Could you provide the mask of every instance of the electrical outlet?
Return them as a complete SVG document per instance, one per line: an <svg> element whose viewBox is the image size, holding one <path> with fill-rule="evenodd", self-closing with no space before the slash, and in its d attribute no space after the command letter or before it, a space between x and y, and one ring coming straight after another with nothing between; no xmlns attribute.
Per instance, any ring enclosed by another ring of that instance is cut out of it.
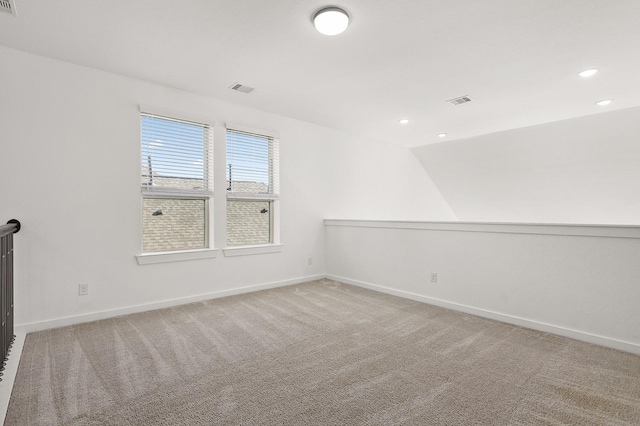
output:
<svg viewBox="0 0 640 426"><path fill-rule="evenodd" d="M88 295L88 284L79 284L78 288L78 292L79 296L83 296Z"/></svg>
<svg viewBox="0 0 640 426"><path fill-rule="evenodd" d="M307 263L308 265L312 265L313 264L313 260L312 257L308 257Z"/></svg>
<svg viewBox="0 0 640 426"><path fill-rule="evenodd" d="M433 283L437 283L437 273L435 272L431 272L430 277L430 282Z"/></svg>

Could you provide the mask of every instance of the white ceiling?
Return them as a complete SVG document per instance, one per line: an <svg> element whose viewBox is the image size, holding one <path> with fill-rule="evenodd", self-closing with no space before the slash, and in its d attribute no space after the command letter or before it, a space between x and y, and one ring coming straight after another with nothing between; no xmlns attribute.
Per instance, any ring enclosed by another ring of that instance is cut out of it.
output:
<svg viewBox="0 0 640 426"><path fill-rule="evenodd" d="M318 0L141 0L119 1L89 0L16 0L17 18L0 12L0 45L187 90L216 98L410 147L640 105L640 0L339 0L335 3ZM332 37L320 35L312 26L311 15L320 7L337 4L351 13L352 23L345 33ZM466 94L473 98L473 102L455 107L444 101ZM228 89L235 81L256 88L250 95ZM587 81L576 73L593 66L602 71ZM596 107L593 102L610 97L615 101L607 107ZM435 136L442 131L450 135L444 140ZM411 122L400 126L398 120L407 117Z"/></svg>

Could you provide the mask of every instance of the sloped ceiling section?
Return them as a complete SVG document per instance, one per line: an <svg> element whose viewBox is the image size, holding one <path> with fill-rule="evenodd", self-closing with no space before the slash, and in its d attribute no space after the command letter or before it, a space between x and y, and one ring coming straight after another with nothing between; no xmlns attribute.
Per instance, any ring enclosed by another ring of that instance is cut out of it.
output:
<svg viewBox="0 0 640 426"><path fill-rule="evenodd" d="M428 145L412 149L460 221L468 221L640 225L640 106L606 113L507 131L446 143Z"/></svg>

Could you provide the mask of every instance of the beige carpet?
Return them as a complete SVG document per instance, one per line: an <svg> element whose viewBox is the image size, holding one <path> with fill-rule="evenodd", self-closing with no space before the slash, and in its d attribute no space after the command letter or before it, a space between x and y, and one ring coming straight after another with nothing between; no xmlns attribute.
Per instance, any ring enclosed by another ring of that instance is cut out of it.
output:
<svg viewBox="0 0 640 426"><path fill-rule="evenodd" d="M589 425L640 424L640 357L325 280L30 334L26 340L6 419L5 425L209 425L213 424L254 425L508 425L566 424Z"/></svg>

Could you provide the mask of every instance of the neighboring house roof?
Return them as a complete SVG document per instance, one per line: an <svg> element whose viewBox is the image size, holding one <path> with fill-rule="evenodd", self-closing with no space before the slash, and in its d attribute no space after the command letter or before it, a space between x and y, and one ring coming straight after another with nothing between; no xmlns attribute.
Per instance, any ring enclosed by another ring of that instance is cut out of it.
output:
<svg viewBox="0 0 640 426"><path fill-rule="evenodd" d="M143 251L148 252L182 249L203 248L206 244L205 226L206 220L205 201L196 199L162 198L145 198L143 205ZM270 241L270 201L230 200L227 204L227 242L228 246L265 244ZM202 187L202 179L174 177L153 173L153 180L149 175L147 167L141 166L141 184L151 183L155 186L190 189ZM234 181L232 185L233 192L252 193L268 193L268 185L262 182ZM225 185L229 189L229 180Z"/></svg>

